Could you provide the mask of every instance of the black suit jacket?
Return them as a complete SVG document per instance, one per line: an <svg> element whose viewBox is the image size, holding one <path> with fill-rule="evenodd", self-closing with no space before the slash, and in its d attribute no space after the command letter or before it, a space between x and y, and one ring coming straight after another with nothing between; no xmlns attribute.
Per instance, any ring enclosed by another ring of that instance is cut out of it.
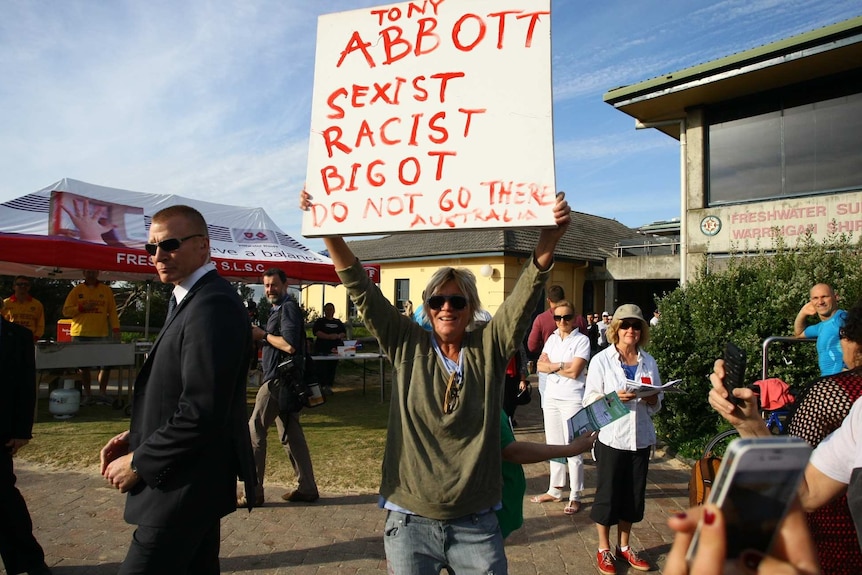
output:
<svg viewBox="0 0 862 575"><path fill-rule="evenodd" d="M33 335L29 329L0 318L1 323L0 330L0 379L3 383L0 388L3 397L0 401L0 445L4 444L10 439L31 439L36 397L35 378L36 374Z"/></svg>
<svg viewBox="0 0 862 575"><path fill-rule="evenodd" d="M154 527L203 522L222 517L236 509L236 478L241 477L252 494L256 480L248 424L246 401L247 368L252 347L250 326L247 314L236 291L212 270L197 282L178 306L156 340L136 380L129 440L135 467L142 480L128 494L124 517L130 523Z"/></svg>

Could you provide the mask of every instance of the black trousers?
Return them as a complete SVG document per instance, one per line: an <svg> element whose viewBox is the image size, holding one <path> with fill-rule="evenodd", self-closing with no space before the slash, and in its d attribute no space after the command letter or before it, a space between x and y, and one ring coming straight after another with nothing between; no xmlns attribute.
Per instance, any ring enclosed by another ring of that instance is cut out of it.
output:
<svg viewBox="0 0 862 575"><path fill-rule="evenodd" d="M36 569L44 566L44 552L32 534L32 521L25 500L15 485L16 481L11 453L4 447L0 447L1 452L0 457L0 552L7 574L12 575Z"/></svg>
<svg viewBox="0 0 862 575"><path fill-rule="evenodd" d="M650 453L652 448L648 447L634 451L617 450L598 441L594 444L597 471L596 492L589 517L596 523L606 526L616 525L621 521L636 523L642 520L645 512L645 495Z"/></svg>
<svg viewBox="0 0 862 575"><path fill-rule="evenodd" d="M134 533L127 555L119 570L119 575L153 575L162 574L183 575L214 575L220 573L219 557L220 539L220 518L206 522L167 527L156 527L138 526Z"/></svg>

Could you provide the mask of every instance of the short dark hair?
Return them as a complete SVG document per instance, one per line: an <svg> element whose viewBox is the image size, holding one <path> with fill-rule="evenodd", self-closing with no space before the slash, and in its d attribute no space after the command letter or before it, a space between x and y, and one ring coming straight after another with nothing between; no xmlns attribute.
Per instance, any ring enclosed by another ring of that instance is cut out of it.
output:
<svg viewBox="0 0 862 575"><path fill-rule="evenodd" d="M563 288L558 285L553 285L548 288L547 293L547 297L551 302L555 303L565 298L565 294Z"/></svg>
<svg viewBox="0 0 862 575"><path fill-rule="evenodd" d="M191 225L195 233L199 233L208 238L208 231L206 222L203 216L199 211L192 207L185 205L178 204L161 209L152 216L151 222L159 223L178 216L184 217Z"/></svg>
<svg viewBox="0 0 862 575"><path fill-rule="evenodd" d="M282 284L287 283L287 278L286 274L282 269L278 268L270 268L264 272L263 276L266 277L278 276Z"/></svg>

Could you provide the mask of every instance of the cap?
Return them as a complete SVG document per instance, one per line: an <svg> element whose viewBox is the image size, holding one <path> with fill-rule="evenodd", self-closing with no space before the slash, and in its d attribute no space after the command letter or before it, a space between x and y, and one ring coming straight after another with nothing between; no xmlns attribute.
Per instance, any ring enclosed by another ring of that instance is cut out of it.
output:
<svg viewBox="0 0 862 575"><path fill-rule="evenodd" d="M607 313L606 311L602 313L602 317L609 316L608 311Z"/></svg>
<svg viewBox="0 0 862 575"><path fill-rule="evenodd" d="M617 319L638 319L643 322L645 321L640 307L634 304L623 304L616 309L613 317Z"/></svg>

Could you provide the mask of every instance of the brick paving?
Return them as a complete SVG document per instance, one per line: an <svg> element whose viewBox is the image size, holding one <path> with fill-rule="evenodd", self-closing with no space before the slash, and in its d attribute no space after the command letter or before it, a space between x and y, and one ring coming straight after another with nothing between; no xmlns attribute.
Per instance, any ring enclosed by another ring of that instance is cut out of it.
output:
<svg viewBox="0 0 862 575"><path fill-rule="evenodd" d="M294 504L281 501L282 486L268 484L266 505L251 512L240 510L222 520L221 573L265 575L386 575L382 538L384 512L376 507L376 495L367 493L324 493L315 504ZM117 573L134 529L121 519L125 497L106 485L95 468L72 472L54 470L17 459L18 486L26 498L34 523L36 535L46 552L46 560L56 575L104 575ZM595 574L596 530L588 516L595 485L595 467L587 456L584 508L574 516L563 515L564 503L532 504L529 497L547 490L547 464L525 465L529 488L524 501L525 525L509 537L506 544L510 575ZM645 519L633 528L633 546L661 573L673 535L666 525L667 516L687 507L688 466L657 454L650 466ZM541 415L537 400L518 409L516 439L543 442ZM629 575L639 572L618 562L618 574Z"/></svg>

